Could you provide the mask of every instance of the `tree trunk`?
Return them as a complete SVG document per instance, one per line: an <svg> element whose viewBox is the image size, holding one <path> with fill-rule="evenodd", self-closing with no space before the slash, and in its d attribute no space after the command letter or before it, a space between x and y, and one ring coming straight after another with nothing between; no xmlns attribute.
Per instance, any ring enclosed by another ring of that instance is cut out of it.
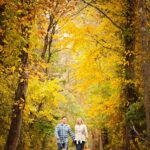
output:
<svg viewBox="0 0 150 150"><path fill-rule="evenodd" d="M105 149L105 146L106 148L109 143L108 132L107 128L105 128L101 130L102 132L101 131L102 137L102 141L103 149Z"/></svg>
<svg viewBox="0 0 150 150"><path fill-rule="evenodd" d="M129 125L126 125L125 130L125 137L124 150L129 150L130 148L130 142L131 138Z"/></svg>
<svg viewBox="0 0 150 150"><path fill-rule="evenodd" d="M100 148L100 134L99 129L96 129L92 131L92 150L99 150Z"/></svg>
<svg viewBox="0 0 150 150"><path fill-rule="evenodd" d="M5 5L3 4L1 5L0 6L0 26L2 30L5 30L3 24L3 23L5 19L3 15L3 13L5 10ZM1 30L0 35L0 45L3 46L4 46L4 42L3 41L5 37L4 32L3 34Z"/></svg>
<svg viewBox="0 0 150 150"><path fill-rule="evenodd" d="M100 137L99 141L100 145L100 150L105 150L103 148L103 144L102 135L102 131L100 129Z"/></svg>
<svg viewBox="0 0 150 150"><path fill-rule="evenodd" d="M51 13L49 21L49 25L47 31L44 41L44 46L43 51L41 55L41 56L44 60L46 52L48 47L49 41L49 34L51 33L49 33L53 27L54 25L54 17Z"/></svg>
<svg viewBox="0 0 150 150"><path fill-rule="evenodd" d="M43 140L41 146L41 150L44 150L46 147L47 138L47 134L45 134L43 138Z"/></svg>
<svg viewBox="0 0 150 150"><path fill-rule="evenodd" d="M5 10L5 5L3 4L1 5L0 6L0 29L1 27L0 36L0 46L4 47L5 44L3 40L5 39L5 33L6 35L5 30L4 24L5 18L5 16L4 18L3 13ZM0 57L1 55L0 60L0 64L4 65L2 57L3 58L4 58L4 54L2 48L0 48Z"/></svg>
<svg viewBox="0 0 150 150"><path fill-rule="evenodd" d="M126 11L125 15L126 19L126 23L124 29L124 34L123 32L124 39L125 55L124 55L126 63L125 61L125 65L124 67L125 71L125 81L128 81L125 83L124 92L126 104L125 111L125 113L128 109L129 105L137 101L138 100L138 96L136 88L134 83L135 75L135 68L134 63L135 55L134 57L135 45L135 21L134 23L135 17L135 12L136 2L133 0L125 0ZM130 128L127 121L125 128L125 137L124 150L129 150L130 146L130 136L131 138Z"/></svg>
<svg viewBox="0 0 150 150"><path fill-rule="evenodd" d="M142 72L143 80L144 96L144 101L146 116L147 133L148 142L149 141L150 143L150 51L148 47L148 36L149 36L147 24L147 19L146 8L146 4L145 0L138 0L139 19L140 27L139 25L140 35L140 48L142 52Z"/></svg>

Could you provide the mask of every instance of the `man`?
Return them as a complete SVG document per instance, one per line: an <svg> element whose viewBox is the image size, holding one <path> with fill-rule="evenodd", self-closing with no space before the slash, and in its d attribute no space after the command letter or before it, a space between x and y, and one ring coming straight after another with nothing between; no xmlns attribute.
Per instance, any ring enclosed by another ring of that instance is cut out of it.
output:
<svg viewBox="0 0 150 150"><path fill-rule="evenodd" d="M58 150L62 150L63 149L68 150L68 135L70 135L74 143L75 143L74 139L75 140L74 134L72 132L70 127L67 123L67 117L63 116L62 119L61 123L56 126L55 131L55 135L57 139L58 149Z"/></svg>

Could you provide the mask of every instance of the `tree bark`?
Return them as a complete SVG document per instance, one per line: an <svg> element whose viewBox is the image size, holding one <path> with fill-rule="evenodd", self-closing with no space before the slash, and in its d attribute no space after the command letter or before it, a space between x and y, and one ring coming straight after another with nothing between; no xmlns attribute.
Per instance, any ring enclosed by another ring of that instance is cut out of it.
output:
<svg viewBox="0 0 150 150"><path fill-rule="evenodd" d="M43 140L41 146L41 150L43 150L47 147L46 146L47 134L45 134L43 138Z"/></svg>
<svg viewBox="0 0 150 150"><path fill-rule="evenodd" d="M49 26L48 26L46 35L44 41L44 46L43 51L41 55L41 56L44 60L46 52L48 47L49 41L49 34L51 33L49 33L51 30L54 24L54 17L51 13L49 21Z"/></svg>
<svg viewBox="0 0 150 150"><path fill-rule="evenodd" d="M135 75L135 69L134 62L135 58L134 54L135 48L135 23L134 21L136 16L135 13L136 1L132 0L125 0L125 4L126 8L125 12L126 24L125 24L123 36L124 36L124 43L125 53L124 55L125 59L125 63L124 67L125 71L125 81L128 81L126 82L125 83L124 92L126 104L125 111L125 113L128 109L129 105L135 103L138 99L137 89L136 88L134 83ZM130 149L130 145L131 135L130 128L128 124L128 122L126 122L125 127L125 137L124 146L124 150L128 150Z"/></svg>
<svg viewBox="0 0 150 150"><path fill-rule="evenodd" d="M103 145L102 132L100 129L100 137L99 141L100 145L100 150L104 150Z"/></svg>
<svg viewBox="0 0 150 150"><path fill-rule="evenodd" d="M49 63L52 55L51 49L53 40L53 37L55 33L56 29L57 22L53 25L52 30L50 36L49 42L48 45L48 56L47 63Z"/></svg>
<svg viewBox="0 0 150 150"><path fill-rule="evenodd" d="M3 15L3 13L5 10L5 5L3 4L1 5L0 6L0 26L2 30L5 30L3 24L3 23L5 19ZM4 32L3 34L1 30L0 35L0 45L3 46L4 46L4 42L3 41L5 37Z"/></svg>
<svg viewBox="0 0 150 150"><path fill-rule="evenodd" d="M5 33L6 35L5 30L4 24L5 18L3 15L4 10L5 12L5 4L1 4L3 5L0 5L0 29L1 27L0 36L0 46L4 47L5 44L3 40L5 39ZM1 58L4 58L4 52L2 52L1 48L0 50L0 57L1 55L0 60L0 64L4 65L3 59Z"/></svg>
<svg viewBox="0 0 150 150"><path fill-rule="evenodd" d="M150 141L150 50L148 46L148 38L149 36L147 24L148 24L147 21L146 7L146 3L145 0L138 0L139 19L139 23L140 39L140 48L142 52L142 75L143 79L144 97L144 101L146 116L147 134L148 141Z"/></svg>
<svg viewBox="0 0 150 150"><path fill-rule="evenodd" d="M99 129L94 129L92 132L92 150L96 150L100 149L100 134Z"/></svg>

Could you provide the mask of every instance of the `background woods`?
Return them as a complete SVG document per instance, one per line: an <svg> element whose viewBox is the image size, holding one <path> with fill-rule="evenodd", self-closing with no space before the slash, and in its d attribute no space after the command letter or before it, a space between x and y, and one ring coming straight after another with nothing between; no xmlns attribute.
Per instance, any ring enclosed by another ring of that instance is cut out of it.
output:
<svg viewBox="0 0 150 150"><path fill-rule="evenodd" d="M137 150L148 150L150 146L150 85L149 81L150 71L150 55L149 48L150 38L149 34L150 4L149 0L94 0L90 1L86 0L0 0L0 94L0 149L11 150L27 150L31 149L40 150L56 150L56 142L54 134L55 125L59 122L62 115L68 116L69 123L73 129L77 117L82 116L88 127L89 133L89 145L92 150ZM69 147L73 147L72 142Z"/></svg>

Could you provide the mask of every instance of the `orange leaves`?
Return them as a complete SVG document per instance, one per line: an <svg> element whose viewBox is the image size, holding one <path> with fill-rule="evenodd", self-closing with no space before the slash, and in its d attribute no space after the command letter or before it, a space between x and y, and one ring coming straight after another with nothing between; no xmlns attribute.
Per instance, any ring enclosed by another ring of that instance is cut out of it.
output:
<svg viewBox="0 0 150 150"><path fill-rule="evenodd" d="M4 0L1 0L0 3L0 5L3 5L4 4Z"/></svg>

